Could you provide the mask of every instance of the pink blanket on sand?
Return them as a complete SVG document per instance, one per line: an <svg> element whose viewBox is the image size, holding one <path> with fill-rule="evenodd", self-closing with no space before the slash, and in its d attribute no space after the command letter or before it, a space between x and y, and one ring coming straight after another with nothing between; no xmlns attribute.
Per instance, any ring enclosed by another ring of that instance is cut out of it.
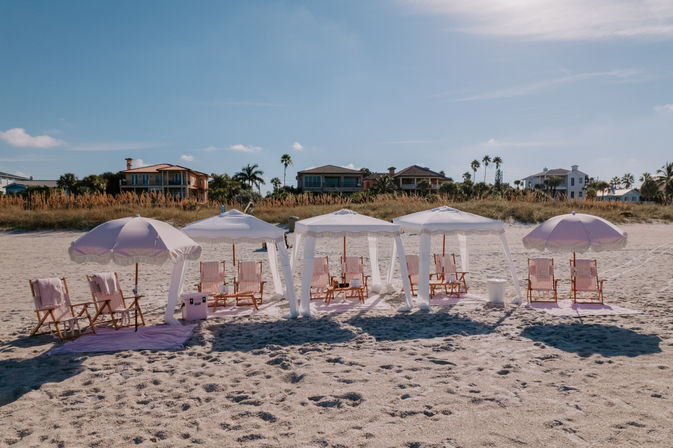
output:
<svg viewBox="0 0 673 448"><path fill-rule="evenodd" d="M116 330L109 328L96 328L96 334L86 334L73 341L68 342L49 351L49 355L68 353L97 352L108 352L132 350L172 350L184 348L184 343L192 334L195 325L159 325L155 326L141 326L136 333L133 327Z"/></svg>

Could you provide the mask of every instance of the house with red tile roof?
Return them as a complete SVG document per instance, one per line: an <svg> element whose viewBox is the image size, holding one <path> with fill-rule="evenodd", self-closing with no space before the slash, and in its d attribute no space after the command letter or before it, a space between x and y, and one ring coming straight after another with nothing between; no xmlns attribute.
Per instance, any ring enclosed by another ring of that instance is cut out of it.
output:
<svg viewBox="0 0 673 448"><path fill-rule="evenodd" d="M190 199L205 203L208 199L208 175L185 167L166 163L133 168L133 159L126 158L127 169L120 172L125 176L120 183L120 191L132 191L139 194L143 192L159 192L179 198Z"/></svg>

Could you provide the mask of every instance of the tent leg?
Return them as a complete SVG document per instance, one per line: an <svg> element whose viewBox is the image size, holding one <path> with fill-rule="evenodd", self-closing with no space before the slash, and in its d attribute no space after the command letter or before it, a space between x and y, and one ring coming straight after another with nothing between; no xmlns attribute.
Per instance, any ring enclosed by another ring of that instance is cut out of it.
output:
<svg viewBox="0 0 673 448"><path fill-rule="evenodd" d="M291 258L290 263L290 267L293 272L296 266L296 262L298 254L298 252L301 240L301 234L299 234L295 233L295 240L294 244Z"/></svg>
<svg viewBox="0 0 673 448"><path fill-rule="evenodd" d="M285 244L282 242L277 245L276 241L270 240L266 241L267 249L267 253L274 286L274 299L279 299L283 297L283 293L282 286L278 269L277 258L277 246Z"/></svg>
<svg viewBox="0 0 673 448"><path fill-rule="evenodd" d="M382 287L378 256L377 237L375 236L368 236L368 241L370 261L372 273L371 281L374 283L368 288L374 292L382 292L384 288Z"/></svg>
<svg viewBox="0 0 673 448"><path fill-rule="evenodd" d="M394 288L392 283L393 279L395 260L397 257L397 245L395 240L393 240L392 250L390 260L390 264L386 280L386 287L389 292L394 292Z"/></svg>
<svg viewBox="0 0 673 448"><path fill-rule="evenodd" d="M400 270L404 289L405 297L406 304L398 309L398 311L410 311L413 307L413 303L411 297L410 285L408 275L408 271L406 265L406 259L404 249L400 235L395 235L395 245L397 249L398 261L400 265Z"/></svg>
<svg viewBox="0 0 673 448"><path fill-rule="evenodd" d="M311 317L310 304L310 288L312 279L315 244L315 237L308 235L304 243L302 275L301 292L300 298L301 302L301 314L306 317Z"/></svg>
<svg viewBox="0 0 673 448"><path fill-rule="evenodd" d="M428 310L430 309L429 302L430 298L429 269L431 242L431 236L427 233L421 233L419 245L419 278L418 293L419 309Z"/></svg>
<svg viewBox="0 0 673 448"><path fill-rule="evenodd" d="M512 304L521 304L522 301L521 296L521 291L518 278L515 267L513 262L508 244L506 237L503 232L500 237L506 257L517 296L512 300Z"/></svg>
<svg viewBox="0 0 673 448"><path fill-rule="evenodd" d="M173 270L168 294L167 307L165 313L165 322L170 325L180 325L173 315L179 300L179 296L182 290L186 263L183 259L175 264Z"/></svg>
<svg viewBox="0 0 673 448"><path fill-rule="evenodd" d="M297 302L294 286L293 276L290 264L288 253L284 243L278 244L278 249L280 257L280 262L285 280L285 296L288 301L290 312L289 317L294 318L298 317Z"/></svg>

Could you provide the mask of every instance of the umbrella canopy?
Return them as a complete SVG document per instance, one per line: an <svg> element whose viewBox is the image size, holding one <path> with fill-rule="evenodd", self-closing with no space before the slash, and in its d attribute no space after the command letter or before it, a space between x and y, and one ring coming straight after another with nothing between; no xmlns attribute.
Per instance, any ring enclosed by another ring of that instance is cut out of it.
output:
<svg viewBox="0 0 673 448"><path fill-rule="evenodd" d="M446 206L442 206L434 209L414 213L393 219L393 223L399 224L403 231L415 233L442 234L451 234L492 233L497 234L504 233L504 226L503 222L459 210Z"/></svg>
<svg viewBox="0 0 673 448"><path fill-rule="evenodd" d="M627 234L611 223L601 218L586 214L574 213L556 216L540 224L536 227L523 238L523 246L529 249L545 250L545 249L583 252L589 249L598 251L622 248L627 244Z"/></svg>
<svg viewBox="0 0 673 448"><path fill-rule="evenodd" d="M158 265L170 261L174 263L184 260L195 260L199 258L201 253L201 247L189 237L179 230L167 223L153 219L137 216L112 220L96 227L71 243L69 250L70 258L77 263L91 262L104 263L113 262L120 265L131 265L139 262Z"/></svg>
<svg viewBox="0 0 673 448"><path fill-rule="evenodd" d="M279 242L283 241L284 235L284 230L250 215L241 212L235 209L233 209L227 212L195 222L189 224L182 229L184 233L197 241L206 242L223 242L227 243L246 242L251 242L253 243L272 240Z"/></svg>
<svg viewBox="0 0 673 448"><path fill-rule="evenodd" d="M399 226L395 224L365 215L361 215L349 209L344 209L331 213L301 220L296 222L295 227L295 232L300 235L323 236L342 236L347 235L354 236L379 235L381 234L391 236L399 235Z"/></svg>

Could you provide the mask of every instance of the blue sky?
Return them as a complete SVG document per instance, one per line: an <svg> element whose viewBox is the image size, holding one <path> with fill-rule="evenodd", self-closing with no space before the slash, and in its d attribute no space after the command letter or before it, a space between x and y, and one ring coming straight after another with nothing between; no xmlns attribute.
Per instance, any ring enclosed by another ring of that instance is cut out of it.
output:
<svg viewBox="0 0 673 448"><path fill-rule="evenodd" d="M328 163L377 171L416 164L442 171L458 180L471 161L486 154L502 156L505 180L510 182L543 169L579 164L582 171L604 179L630 172L638 178L644 170L652 173L673 158L673 4L669 1L574 0L504 1L477 0L305 1L145 1L0 1L0 171L53 179L70 170L79 176L124 169L124 157L133 157L137 163L176 163L209 173L233 173L246 163L259 163L267 178L282 177L281 154L290 152L295 164L288 171L288 183L294 183L295 171Z"/></svg>

